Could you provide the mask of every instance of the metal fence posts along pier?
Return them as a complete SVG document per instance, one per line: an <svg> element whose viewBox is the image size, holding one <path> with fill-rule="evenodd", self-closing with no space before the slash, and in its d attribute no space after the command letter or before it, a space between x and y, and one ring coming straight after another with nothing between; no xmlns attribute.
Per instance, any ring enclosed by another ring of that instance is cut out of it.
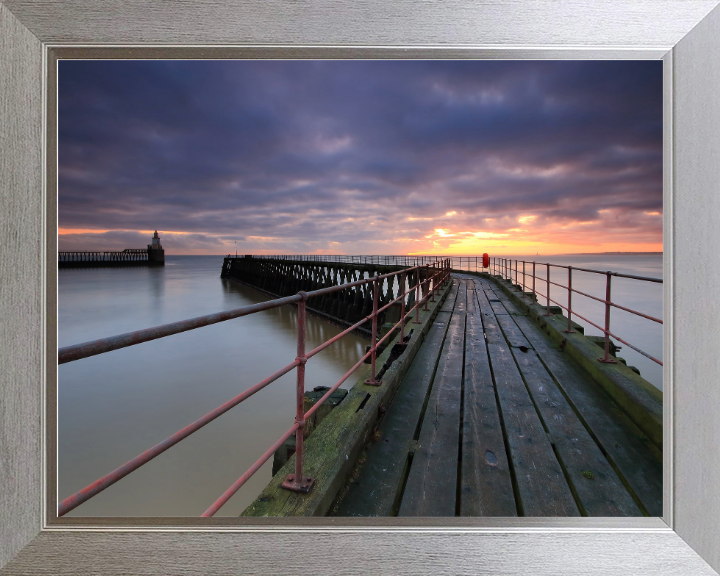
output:
<svg viewBox="0 0 720 576"><path fill-rule="evenodd" d="M564 332L569 333L574 333L575 331L572 327L572 271L572 267L568 265L568 303L567 307L568 319L568 325Z"/></svg>
<svg viewBox="0 0 720 576"><path fill-rule="evenodd" d="M545 316L551 316L553 315L550 310L550 264L547 264L546 271L546 311Z"/></svg>
<svg viewBox="0 0 720 576"><path fill-rule="evenodd" d="M604 349L604 357L599 359L602 363L617 363L615 359L610 358L610 339L609 337L611 305L611 289L612 273L608 271L606 279L605 316L605 325L604 334L605 338Z"/></svg>
<svg viewBox="0 0 720 576"><path fill-rule="evenodd" d="M610 338L613 338L657 364L663 367L663 362L613 333L610 326L611 316L611 308L615 308L663 325L662 320L621 305L611 301L612 276L653 283L663 283L662 278L653 278L607 271L603 271L557 264L543 263L533 261L527 262L523 260L523 274L525 274L525 263L532 264L532 297L534 302L538 302L539 296L546 299L544 316L553 316L551 309L551 302L567 312L568 324L564 332L569 333L577 332L573 329L573 315L601 331L604 337L604 356L598 360L605 363L617 363L610 351ZM594 296L573 288L573 274L577 271L606 276L606 290L604 299ZM573 293L604 304L604 327L581 315L572 308ZM545 295L536 290L536 279L542 279L536 275L536 264L547 267L545 279L546 289ZM551 268L564 268L568 270L568 282L566 286L551 280ZM550 288L551 284L568 291L567 305L560 303L550 297ZM500 259L499 265L500 277L512 283L512 266L508 266L507 259Z"/></svg>
<svg viewBox="0 0 720 576"><path fill-rule="evenodd" d="M373 288L373 306L372 319L371 354L371 375L369 379L365 380L365 384L375 386L379 386L383 383L376 379L377 338L377 320L378 312L379 290L379 277L376 273L374 277Z"/></svg>
<svg viewBox="0 0 720 576"><path fill-rule="evenodd" d="M298 336L297 341L297 355L296 360L298 364L296 370L297 374L296 385L296 413L295 422L297 426L295 433L296 440L295 465L295 473L289 475L282 484L283 488L297 492L308 493L316 479L309 477L304 477L302 473L305 418L304 413L305 373L305 367L307 360L305 355L306 325L306 309L307 293L302 291L297 294L303 298L298 302L297 319Z"/></svg>

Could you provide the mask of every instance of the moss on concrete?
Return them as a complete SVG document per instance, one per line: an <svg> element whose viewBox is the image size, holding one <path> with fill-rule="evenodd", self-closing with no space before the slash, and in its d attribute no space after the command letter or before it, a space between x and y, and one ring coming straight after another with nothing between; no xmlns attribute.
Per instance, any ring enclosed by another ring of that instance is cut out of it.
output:
<svg viewBox="0 0 720 576"><path fill-rule="evenodd" d="M245 509L241 516L260 517L321 516L327 513L354 466L357 458L373 430L379 416L379 410L390 401L401 382L421 344L423 339L449 292L450 286L444 288L440 297L428 304L429 311L420 311L420 324L414 324L415 314L407 323L405 332L414 331L405 351L387 370L379 387L365 385L364 381L369 377L369 370L357 381L341 404L330 413L308 439L304 446L303 474L315 478L315 483L309 494L299 494L284 489L280 486L288 474L294 473L295 456L291 457L254 502ZM378 371L386 361L394 344L399 341L399 334L377 360Z"/></svg>

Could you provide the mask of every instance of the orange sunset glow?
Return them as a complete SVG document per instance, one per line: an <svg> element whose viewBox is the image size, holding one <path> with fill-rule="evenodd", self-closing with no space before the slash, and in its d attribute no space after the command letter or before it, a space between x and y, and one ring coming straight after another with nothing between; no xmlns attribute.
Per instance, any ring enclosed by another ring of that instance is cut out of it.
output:
<svg viewBox="0 0 720 576"><path fill-rule="evenodd" d="M662 168L662 64L650 61L257 61L144 61L124 62L62 61L59 76L59 250L117 250L145 246L155 229L162 237L167 254L300 254L521 255L609 252L661 252L663 239Z"/></svg>

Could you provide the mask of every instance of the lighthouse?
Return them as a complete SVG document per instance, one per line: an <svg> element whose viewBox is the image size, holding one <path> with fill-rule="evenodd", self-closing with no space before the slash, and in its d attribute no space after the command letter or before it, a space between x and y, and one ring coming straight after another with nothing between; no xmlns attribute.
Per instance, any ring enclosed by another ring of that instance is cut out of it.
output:
<svg viewBox="0 0 720 576"><path fill-rule="evenodd" d="M164 266L164 251L160 242L160 238L156 229L152 238L151 244L148 245L148 263L151 265L160 266Z"/></svg>

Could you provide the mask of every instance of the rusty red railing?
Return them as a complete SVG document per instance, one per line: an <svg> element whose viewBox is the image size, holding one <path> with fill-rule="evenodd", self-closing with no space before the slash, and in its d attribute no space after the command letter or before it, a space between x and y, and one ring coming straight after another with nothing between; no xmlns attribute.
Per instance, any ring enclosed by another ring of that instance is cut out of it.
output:
<svg viewBox="0 0 720 576"><path fill-rule="evenodd" d="M662 325L663 320L620 305L611 301L611 286L613 277L624 278L653 283L663 283L662 279L625 274L609 271L602 271L572 266L501 258L493 258L491 264L491 272L513 282L512 274L515 274L514 287L522 292L522 296L536 302L539 296L546 300L546 316L552 316L550 309L551 302L567 312L568 326L565 332L574 332L572 322L573 314L602 332L604 336L604 356L598 360L605 363L617 363L615 359L610 356L610 337L614 338L645 357L663 367L663 362L614 334L610 330L611 308L616 308ZM579 271L606 276L605 299L599 298L572 287L573 271ZM578 294L604 304L605 310L604 327L600 326L587 318L579 314L572 307L572 294ZM567 305L563 304L549 297L551 284L567 291ZM566 269L568 274L567 285L551 281L551 268ZM532 264L532 286L530 295L527 294L527 281L526 264ZM546 293L542 294L536 290L536 280L544 280L546 287ZM546 266L546 273L544 278L536 276L536 265ZM522 283L517 277L522 273ZM518 264L522 264L522 271L519 270Z"/></svg>
<svg viewBox="0 0 720 576"><path fill-rule="evenodd" d="M294 361L151 448L62 501L58 507L58 518L64 515L129 474L290 371L296 368L297 380L297 396L295 422L226 492L203 513L203 517L213 516L282 445L292 434L296 435L295 472L289 475L282 484L284 488L302 493L310 492L314 479L303 476L303 429L306 421L323 403L367 358L371 359L370 378L364 383L372 385L382 385L376 374L376 357L379 346L400 328L401 342L405 339L404 324L415 310L419 322L419 309L424 304L427 311L427 302L450 280L450 260L439 260L429 263L349 283L298 294L236 309L62 348L58 352L58 364L62 364L255 313L288 304L297 304L297 355ZM373 312L309 352L305 351L305 329L306 301L315 297L356 286L373 283ZM305 413L303 405L305 378L305 365L308 360L370 319L372 323L371 349ZM377 338L377 316L399 300L401 305L400 319L381 339ZM399 296L378 309L381 282L399 275ZM406 311L406 297L415 292L414 305ZM410 285L412 272L415 272L415 285ZM425 280L420 279L421 269L425 269Z"/></svg>

